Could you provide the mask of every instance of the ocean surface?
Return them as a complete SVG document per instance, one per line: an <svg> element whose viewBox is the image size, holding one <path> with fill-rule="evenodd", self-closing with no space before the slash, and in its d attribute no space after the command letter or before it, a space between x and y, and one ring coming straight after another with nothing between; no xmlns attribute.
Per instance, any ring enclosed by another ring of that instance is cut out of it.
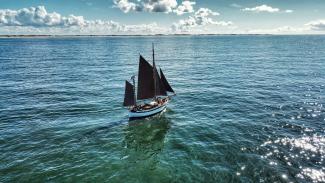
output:
<svg viewBox="0 0 325 183"><path fill-rule="evenodd" d="M124 183L185 182L211 183L222 182L325 182L325 36L172 36L118 37L68 37L46 38L0 38L0 182L120 182ZM151 43L155 43L157 65L161 67L176 93L165 112L160 115L141 120L129 121L126 109L122 107L124 91L124 81L137 73L139 53L151 62Z"/></svg>

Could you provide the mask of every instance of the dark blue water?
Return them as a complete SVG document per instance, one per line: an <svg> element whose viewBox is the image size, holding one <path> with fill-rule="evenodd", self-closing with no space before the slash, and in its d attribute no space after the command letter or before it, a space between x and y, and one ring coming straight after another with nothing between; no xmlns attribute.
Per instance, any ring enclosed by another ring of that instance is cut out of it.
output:
<svg viewBox="0 0 325 183"><path fill-rule="evenodd" d="M0 182L146 182L325 182L325 112L324 108L325 86L325 36L160 36L152 37L78 37L0 39ZM124 92L124 81L137 72L139 52L151 60L151 42L156 44L156 58L177 94L173 99L164 114L147 119L129 122L127 116L127 110L121 106Z"/></svg>

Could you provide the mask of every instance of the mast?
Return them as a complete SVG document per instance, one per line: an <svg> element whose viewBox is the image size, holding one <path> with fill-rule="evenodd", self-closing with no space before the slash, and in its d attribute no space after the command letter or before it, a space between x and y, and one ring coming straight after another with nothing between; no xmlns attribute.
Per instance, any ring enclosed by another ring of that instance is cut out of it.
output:
<svg viewBox="0 0 325 183"><path fill-rule="evenodd" d="M153 66L153 73L154 87L154 99L156 99L156 92L157 90L156 81L157 83L156 79L157 75L156 77L155 67L156 68L155 64L154 49L154 43L152 43L152 52Z"/></svg>
<svg viewBox="0 0 325 183"><path fill-rule="evenodd" d="M136 101L137 99L135 94L136 90L135 85L135 76L134 74L131 78L131 79L133 83L133 87L134 101L134 105L137 106L137 102Z"/></svg>
<svg viewBox="0 0 325 183"><path fill-rule="evenodd" d="M154 43L152 43L152 52L153 62L153 66L155 66L155 62L154 51Z"/></svg>
<svg viewBox="0 0 325 183"><path fill-rule="evenodd" d="M154 48L154 44L152 44L152 52L153 56L152 54L153 60L153 71L154 87L154 98L155 100L157 96L167 96L166 90L164 86L160 76L159 75L155 62Z"/></svg>

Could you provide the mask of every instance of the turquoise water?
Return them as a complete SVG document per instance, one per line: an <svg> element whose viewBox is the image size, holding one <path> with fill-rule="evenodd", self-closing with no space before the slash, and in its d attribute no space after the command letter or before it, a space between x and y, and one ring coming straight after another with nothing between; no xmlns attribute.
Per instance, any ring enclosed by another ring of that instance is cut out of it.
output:
<svg viewBox="0 0 325 183"><path fill-rule="evenodd" d="M31 38L0 39L0 182L189 182L325 182L325 112L324 108L325 86L325 36L158 36L156 37L127 37ZM122 107L124 88L124 80L137 72L138 57L140 52L147 60L151 59L151 42L155 43L157 64L161 66L177 94L172 100L166 112L148 119L128 122L126 109Z"/></svg>

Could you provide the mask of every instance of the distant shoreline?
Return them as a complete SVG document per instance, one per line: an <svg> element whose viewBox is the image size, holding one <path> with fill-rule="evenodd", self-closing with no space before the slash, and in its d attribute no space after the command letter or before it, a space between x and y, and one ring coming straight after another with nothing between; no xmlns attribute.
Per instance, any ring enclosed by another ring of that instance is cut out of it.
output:
<svg viewBox="0 0 325 183"><path fill-rule="evenodd" d="M325 35L325 34L158 34L146 35L142 35L138 34L140 35L0 35L0 38L54 38L59 37L57 38L64 37L145 37L164 36L210 36L284 36L282 35L291 36L307 35L316 36L321 36Z"/></svg>

